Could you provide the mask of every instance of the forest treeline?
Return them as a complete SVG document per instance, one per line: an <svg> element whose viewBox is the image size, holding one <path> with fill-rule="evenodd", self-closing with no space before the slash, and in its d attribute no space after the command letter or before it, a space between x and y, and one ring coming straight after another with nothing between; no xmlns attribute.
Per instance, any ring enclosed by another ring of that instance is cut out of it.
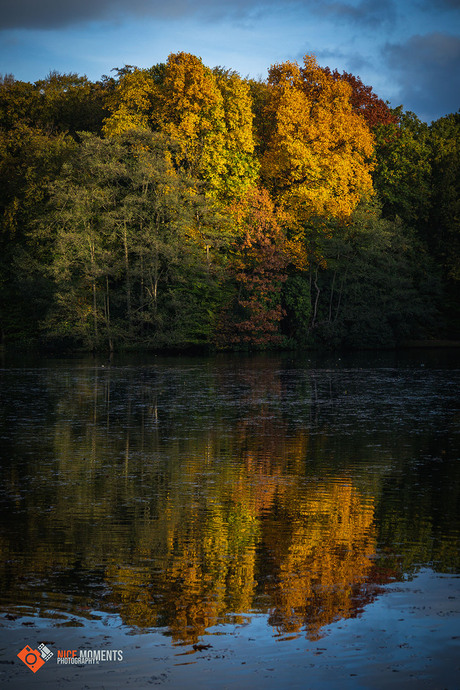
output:
<svg viewBox="0 0 460 690"><path fill-rule="evenodd" d="M409 338L459 338L460 327L456 295L460 278L459 243L459 111L427 125L401 106L393 110L356 76L320 67L314 56L306 55L302 64L286 62L270 67L266 81L243 78L230 69L206 67L195 55L178 53L147 70L127 65L95 83L79 75L54 73L32 84L5 75L0 82L1 249L0 262L0 323L2 344L95 349L214 347L390 347Z"/></svg>

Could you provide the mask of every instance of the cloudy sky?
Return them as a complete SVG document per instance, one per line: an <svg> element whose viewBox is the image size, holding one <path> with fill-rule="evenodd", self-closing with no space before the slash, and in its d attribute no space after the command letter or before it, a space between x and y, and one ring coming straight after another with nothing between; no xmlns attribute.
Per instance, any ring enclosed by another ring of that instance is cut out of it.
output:
<svg viewBox="0 0 460 690"><path fill-rule="evenodd" d="M169 53L183 50L199 56L207 66L221 65L237 70L242 76L265 77L271 64L289 59L301 61L305 53L315 53L320 65L347 71L357 75L393 106L402 105L428 122L460 109L460 0L122 0L0 0L0 73L13 75L18 79L32 82L45 77L52 69L64 73L75 72L96 80L114 68L128 64L146 67L166 60Z"/></svg>

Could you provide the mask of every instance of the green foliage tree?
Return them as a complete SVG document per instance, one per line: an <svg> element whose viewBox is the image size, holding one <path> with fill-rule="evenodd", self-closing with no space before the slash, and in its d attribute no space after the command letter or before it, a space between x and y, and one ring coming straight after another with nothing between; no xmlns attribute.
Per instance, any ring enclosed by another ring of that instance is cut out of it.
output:
<svg viewBox="0 0 460 690"><path fill-rule="evenodd" d="M287 279L283 287L283 302L285 313L285 318L283 321L283 327L290 341L298 345L305 345L308 341L310 323L312 311L311 288L309 276L303 273L292 273Z"/></svg>
<svg viewBox="0 0 460 690"><path fill-rule="evenodd" d="M399 221L389 221L381 218L379 206L372 201L360 205L347 223L331 229L329 236L325 233L318 234L318 246L312 255L308 277L311 291L311 319L309 325L309 338L311 343L323 343L329 346L366 347L393 346L409 337L426 336L434 328L440 289L438 273L424 246L410 230Z"/></svg>
<svg viewBox="0 0 460 690"><path fill-rule="evenodd" d="M13 127L0 131L0 177L2 181L0 188L0 325L3 342L22 340L26 342L38 336L38 323L44 316L52 296L53 284L40 270L40 266L49 261L53 240L48 228L39 223L49 196L48 186L59 174L63 164L75 149L75 142L60 134L52 135L20 121Z"/></svg>
<svg viewBox="0 0 460 690"><path fill-rule="evenodd" d="M435 254L440 257L447 269L450 278L456 281L460 281L460 112L456 112L432 123L430 130L431 137L430 141L432 153L432 202L430 220L431 232L427 239L430 247Z"/></svg>
<svg viewBox="0 0 460 690"><path fill-rule="evenodd" d="M113 346L116 341L130 345L161 346L206 341L213 312L213 300L217 299L218 268L210 267L205 251L197 237L198 210L205 202L198 197L191 180L171 165L172 144L163 135L144 130L135 130L121 136L104 140L89 134L82 134L82 144L60 180L54 184L49 217L55 228L56 244L52 272L57 285L56 302L45 326L50 332L60 336L69 335L89 347Z"/></svg>
<svg viewBox="0 0 460 690"><path fill-rule="evenodd" d="M375 127L376 147L376 165L373 176L375 188L382 203L382 210L385 217L393 220L398 217L411 227L425 227L428 219L431 198L431 153L429 129L414 113L402 111L402 107L392 111L397 118L396 122Z"/></svg>
<svg viewBox="0 0 460 690"><path fill-rule="evenodd" d="M3 131L7 131L20 123L29 125L33 123L37 112L39 97L38 91L33 84L16 80L13 75L6 75L0 78L0 126Z"/></svg>
<svg viewBox="0 0 460 690"><path fill-rule="evenodd" d="M36 81L34 84L15 80L11 75L0 79L0 127L5 130L17 127L20 123L39 128L48 134L63 132L69 133L75 136L76 132L83 130L100 133L105 112L106 90L102 82L91 82L87 77L74 74L61 74L53 70L46 79Z"/></svg>
<svg viewBox="0 0 460 690"><path fill-rule="evenodd" d="M49 131L56 132L68 132L74 137L78 131L87 131L100 134L102 127L103 119L106 115L105 106L105 90L102 82L91 82L87 77L72 73L62 74L52 71L46 79L35 82L35 88L38 92L39 96L37 119L39 125Z"/></svg>
<svg viewBox="0 0 460 690"><path fill-rule="evenodd" d="M432 153L432 196L430 208L430 215L426 240L431 253L440 264L444 275L444 300L443 307L444 323L441 330L449 337L460 338L460 309L459 292L460 268L460 111L433 122L430 128L430 142Z"/></svg>

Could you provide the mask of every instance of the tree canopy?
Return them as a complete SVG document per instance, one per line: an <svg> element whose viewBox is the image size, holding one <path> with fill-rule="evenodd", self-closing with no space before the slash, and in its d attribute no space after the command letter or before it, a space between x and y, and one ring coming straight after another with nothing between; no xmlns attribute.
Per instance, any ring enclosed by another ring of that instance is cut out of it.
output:
<svg viewBox="0 0 460 690"><path fill-rule="evenodd" d="M126 65L95 83L81 75L52 73L32 85L6 74L0 81L0 244L0 326L2 343L73 348L294 347L389 346L411 338L458 338L460 323L458 307L459 255L459 112L428 125L401 107L391 109L359 76L320 66L314 55L306 55L302 63L286 61L269 67L267 79L244 78L228 67L207 67L199 57L179 51L149 69Z"/></svg>
<svg viewBox="0 0 460 690"><path fill-rule="evenodd" d="M279 206L288 213L292 224L302 224L312 216L344 217L350 215L360 199L372 192L371 161L373 150L373 137L363 117L351 108L351 89L347 83L333 78L320 68L313 56L305 56L303 68L296 63L288 62L273 66L269 71L268 83L271 88L266 110L266 116L271 125L266 149L261 162L261 176Z"/></svg>

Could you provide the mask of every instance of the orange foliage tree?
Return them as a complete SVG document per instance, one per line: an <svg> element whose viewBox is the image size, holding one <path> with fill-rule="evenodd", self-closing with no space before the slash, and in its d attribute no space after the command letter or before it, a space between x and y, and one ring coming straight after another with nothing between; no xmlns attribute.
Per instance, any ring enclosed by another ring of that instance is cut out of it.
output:
<svg viewBox="0 0 460 690"><path fill-rule="evenodd" d="M350 101L352 89L347 82L335 79L319 67L314 57L306 55L303 68L293 61L271 66L268 82L272 90L265 111L267 122L271 124L271 132L261 162L261 176L277 205L288 215L290 228L301 227L312 216L346 217L351 213L362 197L372 192L371 159L373 152L373 137L363 117L354 110Z"/></svg>

